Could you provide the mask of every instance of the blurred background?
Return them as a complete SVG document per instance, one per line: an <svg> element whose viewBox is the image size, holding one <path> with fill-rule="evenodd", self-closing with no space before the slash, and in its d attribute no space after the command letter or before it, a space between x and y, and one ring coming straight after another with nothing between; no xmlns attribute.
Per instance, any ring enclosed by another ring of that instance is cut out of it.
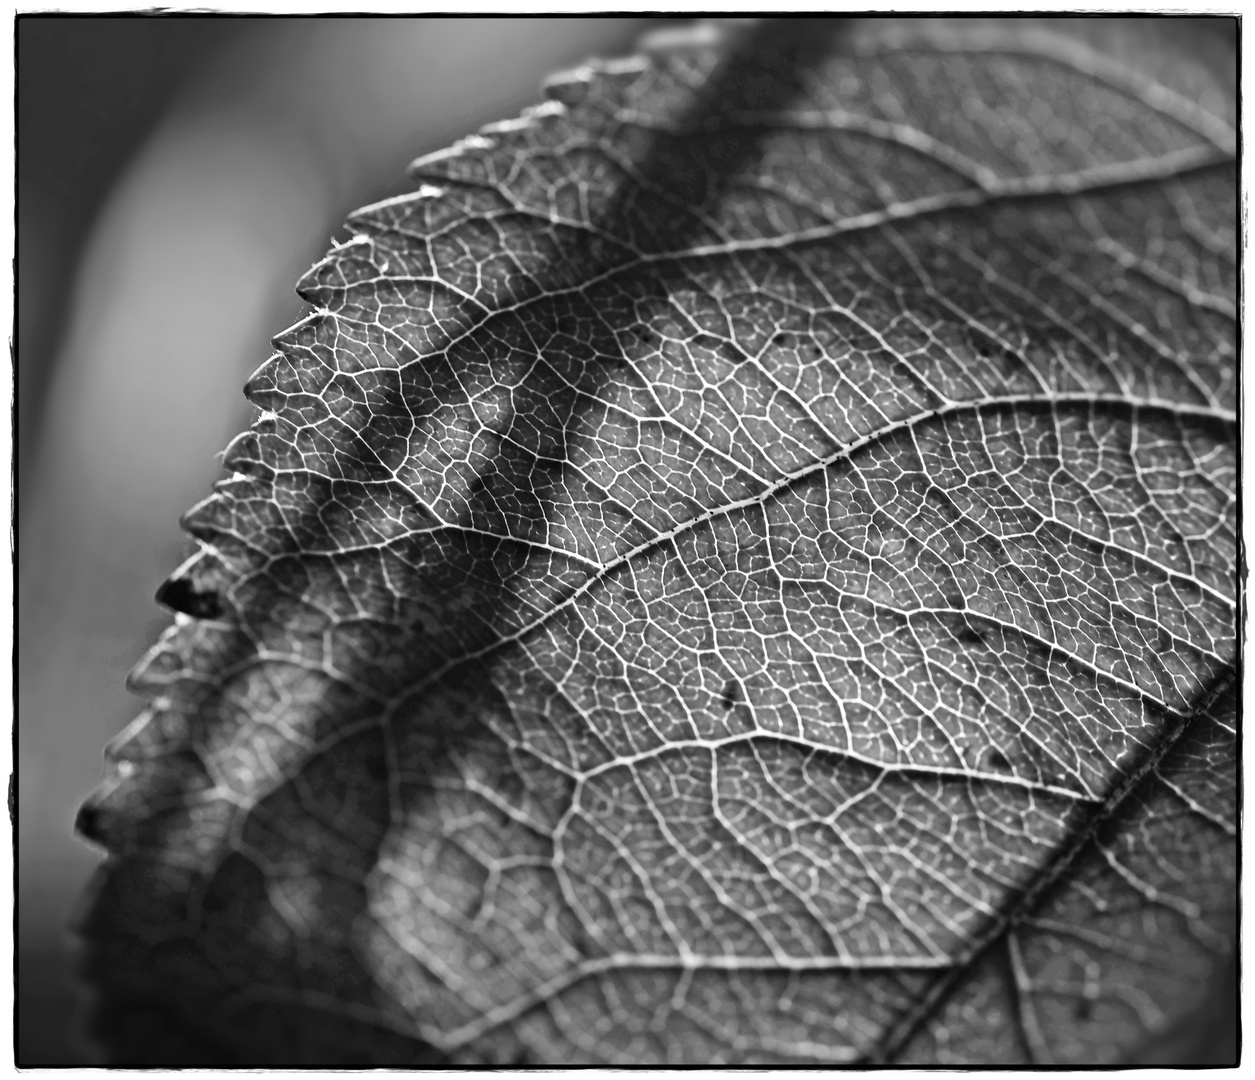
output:
<svg viewBox="0 0 1255 1080"><path fill-rule="evenodd" d="M440 19L19 16L16 31L17 237L16 292L18 585L16 1056L18 1066L69 1065L89 1060L73 1035L77 1005L66 922L100 856L71 833L77 805L102 778L101 748L139 709L124 687L125 674L168 622L152 593L188 550L177 521L221 473L215 454L250 420L241 385L270 354L269 338L301 316L293 283L325 250L347 211L404 189L408 161L538 100L542 78L594 55L625 55L649 20L621 18Z"/></svg>

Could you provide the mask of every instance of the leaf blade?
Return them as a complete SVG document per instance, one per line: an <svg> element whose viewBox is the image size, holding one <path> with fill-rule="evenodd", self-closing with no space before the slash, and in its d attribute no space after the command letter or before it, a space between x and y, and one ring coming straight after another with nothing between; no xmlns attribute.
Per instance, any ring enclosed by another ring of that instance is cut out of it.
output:
<svg viewBox="0 0 1255 1080"><path fill-rule="evenodd" d="M886 1052L887 1033L971 958L1058 856L1233 664L1233 269L1222 237L1235 200L1226 123L1068 38L1015 35L1016 63L986 30L895 41L893 26L852 35L801 68L736 55L724 71L759 62L765 108L704 97L723 47L678 48L556 84L554 106L416 166L423 190L354 215L355 234L301 283L316 314L275 340L280 352L249 384L264 417L225 456L237 474L185 520L203 551L179 576L223 601L217 620L180 619L134 679L155 708L114 751L128 775L97 805L115 856L92 934L142 973L164 946L136 947L108 925L165 888L172 953L167 974L222 993L221 1031L284 1007L361 1016L472 1060L845 1061ZM1023 144L963 118L973 100L1047 101L1066 119ZM1077 134L1079 105L1127 122L1102 142ZM248 925L253 958L215 938ZM1021 1017L1020 1056L1048 1050ZM308 1024L298 1023L283 1052L299 1053ZM1121 289L1093 291L1114 265Z"/></svg>

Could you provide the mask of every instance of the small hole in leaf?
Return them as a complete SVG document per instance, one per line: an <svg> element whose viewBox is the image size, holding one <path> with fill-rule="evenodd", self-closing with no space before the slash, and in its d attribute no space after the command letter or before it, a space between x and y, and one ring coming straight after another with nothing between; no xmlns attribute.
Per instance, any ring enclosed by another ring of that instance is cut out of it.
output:
<svg viewBox="0 0 1255 1080"><path fill-rule="evenodd" d="M721 704L725 710L731 709L737 702L739 695L739 688L735 680L729 680L724 686L721 697Z"/></svg>
<svg viewBox="0 0 1255 1080"><path fill-rule="evenodd" d="M177 578L166 581L157 592L156 598L159 603L175 611L200 619L218 619L222 613L222 604L216 592L197 590L193 583L186 579Z"/></svg>

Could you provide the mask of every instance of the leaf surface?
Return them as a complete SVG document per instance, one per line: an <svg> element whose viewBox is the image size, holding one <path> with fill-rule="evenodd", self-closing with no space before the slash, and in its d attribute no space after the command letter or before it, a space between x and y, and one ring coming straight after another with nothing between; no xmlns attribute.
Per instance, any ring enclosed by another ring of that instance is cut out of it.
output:
<svg viewBox="0 0 1255 1080"><path fill-rule="evenodd" d="M199 548L160 594L180 615L132 678L150 707L110 748L113 775L80 820L111 852L82 924L101 1017L127 1061L144 1054L154 1023L185 1026L204 1060L330 1063L1094 1063L1124 1060L1194 1010L1232 954L1236 905L1236 177L1233 93L1198 39L1160 23L819 22L786 29L705 31L555 80L545 105L414 165L417 192L357 212L351 232L298 286L313 308L247 386L262 416L224 455L231 476L184 519Z"/></svg>

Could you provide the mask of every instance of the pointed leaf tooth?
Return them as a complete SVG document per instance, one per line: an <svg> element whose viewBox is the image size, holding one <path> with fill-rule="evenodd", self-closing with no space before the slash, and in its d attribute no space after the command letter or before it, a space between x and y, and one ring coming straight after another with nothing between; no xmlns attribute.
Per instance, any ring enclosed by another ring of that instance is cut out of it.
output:
<svg viewBox="0 0 1255 1080"><path fill-rule="evenodd" d="M186 750L192 745L192 723L186 711L175 706L171 697L160 693L136 719L105 745L105 759L116 768L117 776L124 778L132 773L131 765L164 757Z"/></svg>
<svg viewBox="0 0 1255 1080"><path fill-rule="evenodd" d="M414 160L409 166L408 175L412 180L442 180L449 181L473 179L481 175L480 170L483 160L497 145L496 140L487 136L476 134L463 138L449 148L424 155Z"/></svg>
<svg viewBox="0 0 1255 1080"><path fill-rule="evenodd" d="M543 84L543 91L546 97L561 104L570 111L579 107L587 97L591 88L593 73L589 66L585 65L577 68L557 73L547 78Z"/></svg>
<svg viewBox="0 0 1255 1080"><path fill-rule="evenodd" d="M269 408L273 398L275 383L275 368L284 358L282 353L275 353L257 369L244 386L244 394L249 402L261 408Z"/></svg>
<svg viewBox="0 0 1255 1080"><path fill-rule="evenodd" d="M247 430L234 437L223 453L223 464L225 469L255 477L269 477L273 470L264 462L258 433L254 430Z"/></svg>
<svg viewBox="0 0 1255 1080"><path fill-rule="evenodd" d="M223 530L229 529L233 522L232 503L219 494L213 494L196 504L183 514L180 520L180 527L192 537L207 542L211 542L220 535Z"/></svg>

